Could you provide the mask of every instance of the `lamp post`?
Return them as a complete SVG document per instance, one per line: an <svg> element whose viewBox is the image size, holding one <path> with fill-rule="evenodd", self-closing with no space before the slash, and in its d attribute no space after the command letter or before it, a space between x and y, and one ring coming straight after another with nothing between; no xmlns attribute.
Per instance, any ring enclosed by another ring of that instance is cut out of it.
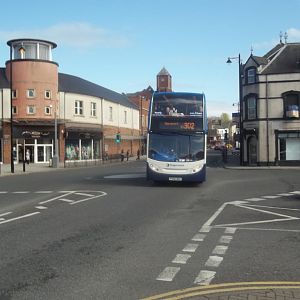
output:
<svg viewBox="0 0 300 300"><path fill-rule="evenodd" d="M232 60L238 60L239 70L239 113L239 131L240 149L240 164L242 167L243 163L244 148L243 141L243 112L242 93L242 64L240 54L236 57L228 57L227 63L232 63Z"/></svg>
<svg viewBox="0 0 300 300"><path fill-rule="evenodd" d="M10 119L11 123L10 132L10 137L11 163L11 173L14 173L14 155L13 138L13 114L12 95L13 91L12 78L13 78L12 73L13 70L12 65L12 43L10 43Z"/></svg>

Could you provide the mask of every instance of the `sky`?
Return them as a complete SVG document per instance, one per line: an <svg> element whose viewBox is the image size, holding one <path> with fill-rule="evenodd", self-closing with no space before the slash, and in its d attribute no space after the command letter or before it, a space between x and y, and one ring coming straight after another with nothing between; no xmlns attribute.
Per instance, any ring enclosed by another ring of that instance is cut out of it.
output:
<svg viewBox="0 0 300 300"><path fill-rule="evenodd" d="M164 66L172 76L172 86L174 91L194 92L205 92L209 116L219 116L223 113L237 112L238 98L238 61L233 59L233 64L226 64L227 58L241 56L242 61L246 62L250 55L262 56L280 41L280 32L288 34L287 42L300 42L300 0L251 0L133 0L71 0L53 0L44 2L31 0L2 1L1 6L0 51L0 67L5 67L5 63L9 58L9 48L6 42L11 39L32 38L42 39L56 43L58 47L53 50L53 60L59 64L59 72L74 75L120 93L134 93L150 86L156 91L156 76Z"/></svg>

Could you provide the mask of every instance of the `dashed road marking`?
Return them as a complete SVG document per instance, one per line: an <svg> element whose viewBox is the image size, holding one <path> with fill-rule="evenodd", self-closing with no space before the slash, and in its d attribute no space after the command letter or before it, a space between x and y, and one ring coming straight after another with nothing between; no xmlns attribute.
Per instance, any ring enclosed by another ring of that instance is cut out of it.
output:
<svg viewBox="0 0 300 300"><path fill-rule="evenodd" d="M225 229L225 234L234 234L236 232L237 228L235 228L229 227Z"/></svg>
<svg viewBox="0 0 300 300"><path fill-rule="evenodd" d="M184 252L195 252L199 245L197 244L192 244L191 243L187 244L184 248L184 249L181 250Z"/></svg>
<svg viewBox="0 0 300 300"><path fill-rule="evenodd" d="M205 270L201 270L199 274L196 278L194 282L194 284L203 285L209 285L210 283L214 278L216 274L216 272L215 271Z"/></svg>
<svg viewBox="0 0 300 300"><path fill-rule="evenodd" d="M31 192L28 191L16 191L11 193L15 194L27 194Z"/></svg>
<svg viewBox="0 0 300 300"><path fill-rule="evenodd" d="M226 252L228 248L228 246L218 245L214 248L214 249L212 253L218 255L225 255Z"/></svg>
<svg viewBox="0 0 300 300"><path fill-rule="evenodd" d="M194 237L190 240L195 241L204 241L204 240L206 236L206 234L198 234L194 235Z"/></svg>
<svg viewBox="0 0 300 300"><path fill-rule="evenodd" d="M11 214L13 212L8 212L0 214L0 218L1 217Z"/></svg>
<svg viewBox="0 0 300 300"><path fill-rule="evenodd" d="M52 191L48 191L44 190L46 191L35 191L36 194L49 194L54 192Z"/></svg>
<svg viewBox="0 0 300 300"><path fill-rule="evenodd" d="M178 272L179 272L180 268L181 267L166 267L159 275L156 279L162 281L166 281L171 282Z"/></svg>
<svg viewBox="0 0 300 300"><path fill-rule="evenodd" d="M49 209L47 207L43 206L35 206L35 208L42 210Z"/></svg>
<svg viewBox="0 0 300 300"><path fill-rule="evenodd" d="M206 267L215 267L213 268L219 267L219 266L223 260L223 257L219 256L209 256L209 257L205 264Z"/></svg>
<svg viewBox="0 0 300 300"><path fill-rule="evenodd" d="M175 258L173 259L172 263L185 264L187 263L185 262L187 262L190 257L191 259L191 255L187 254L177 254Z"/></svg>
<svg viewBox="0 0 300 300"><path fill-rule="evenodd" d="M221 236L220 240L219 238L219 243L229 244L232 240L233 237L232 236L224 235L225 236Z"/></svg>

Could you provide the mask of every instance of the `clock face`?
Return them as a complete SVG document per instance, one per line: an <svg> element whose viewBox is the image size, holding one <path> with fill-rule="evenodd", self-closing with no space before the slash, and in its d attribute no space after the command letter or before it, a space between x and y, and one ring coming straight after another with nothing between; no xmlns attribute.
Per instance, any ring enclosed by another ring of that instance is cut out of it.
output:
<svg viewBox="0 0 300 300"><path fill-rule="evenodd" d="M163 82L165 81L165 78L161 78L160 81Z"/></svg>

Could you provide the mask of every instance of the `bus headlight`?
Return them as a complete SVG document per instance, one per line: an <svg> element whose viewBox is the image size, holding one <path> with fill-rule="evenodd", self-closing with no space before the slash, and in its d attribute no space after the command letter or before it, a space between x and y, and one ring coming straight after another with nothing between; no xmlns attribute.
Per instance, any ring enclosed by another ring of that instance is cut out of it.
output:
<svg viewBox="0 0 300 300"><path fill-rule="evenodd" d="M154 171L158 172L159 170L160 169L156 167L152 164L149 164L149 167Z"/></svg>
<svg viewBox="0 0 300 300"><path fill-rule="evenodd" d="M197 165L199 166L195 166L192 171L194 173L199 172L201 170L202 166L203 165Z"/></svg>

